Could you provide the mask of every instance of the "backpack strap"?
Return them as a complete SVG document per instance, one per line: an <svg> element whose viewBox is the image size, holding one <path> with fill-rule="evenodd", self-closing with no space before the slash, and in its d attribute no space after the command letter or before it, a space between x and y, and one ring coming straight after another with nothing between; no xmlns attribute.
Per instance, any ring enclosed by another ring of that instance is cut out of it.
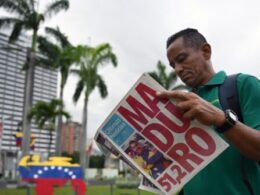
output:
<svg viewBox="0 0 260 195"><path fill-rule="evenodd" d="M220 103L222 106L222 108L223 110L230 109L232 110L237 114L239 121L243 122L243 119L240 107L239 100L238 92L236 83L236 79L239 74L232 74L234 75L227 76L227 77L222 85L220 85L219 90L219 97Z"/></svg>
<svg viewBox="0 0 260 195"><path fill-rule="evenodd" d="M234 111L237 115L240 122L243 122L243 119L239 102L239 95L238 93L236 81L237 77L240 74L232 74L234 75L227 76L227 77L222 85L220 85L219 90L219 100L223 110L230 109ZM241 155L240 168L240 170L243 182L244 182L248 189L250 193L250 195L254 195L254 193L251 185L249 181L247 173L245 167L245 157Z"/></svg>

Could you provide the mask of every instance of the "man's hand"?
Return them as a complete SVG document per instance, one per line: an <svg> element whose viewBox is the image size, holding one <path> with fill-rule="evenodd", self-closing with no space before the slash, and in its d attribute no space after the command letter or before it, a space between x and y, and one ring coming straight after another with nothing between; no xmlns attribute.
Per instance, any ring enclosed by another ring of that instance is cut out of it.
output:
<svg viewBox="0 0 260 195"><path fill-rule="evenodd" d="M225 115L223 111L214 106L208 102L204 100L194 93L175 90L176 91L169 91L157 92L157 96L160 98L173 98L177 103L177 107L179 107L183 112L183 116L186 118L191 120L196 119L205 125L213 125L217 127L221 126L225 121Z"/></svg>

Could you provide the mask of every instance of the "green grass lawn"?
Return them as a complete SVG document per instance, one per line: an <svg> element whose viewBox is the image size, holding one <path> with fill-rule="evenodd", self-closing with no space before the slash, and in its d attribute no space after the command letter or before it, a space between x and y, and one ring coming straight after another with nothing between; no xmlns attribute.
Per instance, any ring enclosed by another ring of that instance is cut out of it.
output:
<svg viewBox="0 0 260 195"><path fill-rule="evenodd" d="M87 188L87 192L86 195L110 195L110 186L90 186ZM27 195L26 193L26 189L6 189L0 188L0 194L3 195ZM116 188L114 185L113 190L113 195L138 195L138 193L137 189L122 189ZM55 189L55 195L74 195L74 193L70 187L68 186L64 187L58 188ZM140 190L140 195L153 195L155 194L151 193L144 191ZM30 195L35 195L34 190L35 189L31 189L30 192L31 192Z"/></svg>

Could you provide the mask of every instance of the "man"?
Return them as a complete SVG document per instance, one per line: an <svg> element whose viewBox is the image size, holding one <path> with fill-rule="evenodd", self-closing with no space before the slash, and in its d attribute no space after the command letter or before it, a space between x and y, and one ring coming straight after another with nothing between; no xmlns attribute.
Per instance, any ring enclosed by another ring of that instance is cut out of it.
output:
<svg viewBox="0 0 260 195"><path fill-rule="evenodd" d="M232 117L235 113L229 110L221 110L218 93L219 86L224 82L226 75L223 71L215 73L211 60L211 46L207 42L204 36L195 29L185 29L169 37L167 44L167 56L171 67L175 69L176 73L187 86L191 87L193 92L171 91L165 91L157 94L162 98L173 98L177 100L177 106L183 111L184 117L192 120L195 119L206 125L212 126L230 145L225 151L207 166L185 185L183 190L185 195L260 195L260 167L256 161L260 161L260 130L260 100L260 83L258 79L252 76L241 74L237 77L239 100L244 123L237 121ZM241 173L241 159L245 159L244 167L247 179L247 184L244 182Z"/></svg>

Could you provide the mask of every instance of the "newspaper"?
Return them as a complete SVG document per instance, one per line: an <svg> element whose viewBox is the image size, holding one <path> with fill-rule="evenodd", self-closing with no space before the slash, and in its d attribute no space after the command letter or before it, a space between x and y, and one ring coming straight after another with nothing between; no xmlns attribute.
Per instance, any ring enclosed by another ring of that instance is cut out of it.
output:
<svg viewBox="0 0 260 195"><path fill-rule="evenodd" d="M161 194L171 195L179 192L186 183L196 174L228 147L228 144L222 139L210 128L201 124L195 120L191 121L183 117L181 112L176 105L176 102L172 99L158 99L155 92L166 90L147 74L143 74L101 125L95 136L95 140L105 153L111 152L141 173L148 182L141 184L142 190L146 188L156 193L161 192Z"/></svg>
<svg viewBox="0 0 260 195"><path fill-rule="evenodd" d="M159 189L144 176L143 177L142 175L140 184L138 188L142 190L143 190L154 193L158 195L164 195Z"/></svg>

